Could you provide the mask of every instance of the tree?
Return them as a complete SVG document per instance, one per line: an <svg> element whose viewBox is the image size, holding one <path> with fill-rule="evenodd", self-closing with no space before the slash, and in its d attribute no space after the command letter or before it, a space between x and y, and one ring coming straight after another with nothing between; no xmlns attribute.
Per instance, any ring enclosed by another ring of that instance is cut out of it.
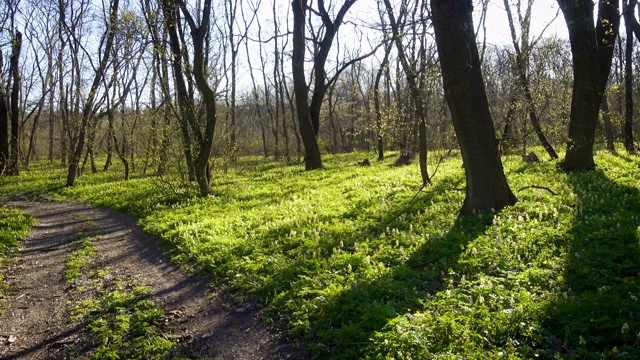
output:
<svg viewBox="0 0 640 360"><path fill-rule="evenodd" d="M78 137L76 141L75 146L70 158L68 170L66 186L74 186L79 170L79 164L84 150L89 122L94 114L94 107L98 89L103 80L108 63L116 32L118 13L119 0L112 0L110 7L109 16L106 32L106 41L98 67L95 72L94 79L83 108Z"/></svg>
<svg viewBox="0 0 640 360"><path fill-rule="evenodd" d="M633 92L633 49L634 41L633 37L635 32L636 37L640 40L640 26L635 17L634 12L637 5L637 0L623 0L623 16L625 20L625 24L626 36L624 77L625 99L624 143L627 152L632 153L636 151L633 136L633 115L634 111Z"/></svg>
<svg viewBox="0 0 640 360"><path fill-rule="evenodd" d="M313 58L314 70L314 85L312 98L309 103L309 87L307 83L304 67L306 43L305 39L306 13L308 9L308 0L292 0L292 7L294 19L293 38L292 70L296 109L300 132L305 149L305 170L310 170L322 168L321 154L318 144L318 138L320 113L323 100L328 87L327 86L325 65L336 34L347 12L356 0L345 0L333 21L325 6L324 0L318 0L318 8L317 13L321 18L324 29L324 35L318 45L318 49Z"/></svg>
<svg viewBox="0 0 640 360"><path fill-rule="evenodd" d="M173 61L174 77L176 81L178 96L178 102L185 113L186 121L190 125L191 131L195 134L197 143L197 154L193 163L194 174L199 186L201 196L206 197L211 193L210 177L211 173L209 163L213 147L213 138L217 119L216 108L216 98L214 90L209 85L205 68L205 39L210 29L211 11L211 0L205 0L202 7L202 12L199 25L189 11L185 2L181 0L177 1L190 29L193 44L193 57L192 72L196 85L203 99L206 117L203 131L196 118L194 99L190 97L183 80L183 49L180 45L177 31L178 21L176 4L171 0L163 0L163 8L166 24L170 37L170 44L174 59Z"/></svg>
<svg viewBox="0 0 640 360"><path fill-rule="evenodd" d="M528 0L524 16L521 14L520 1L518 1L517 11L522 28L519 40L516 31L512 12L508 0L504 0L504 4L509 22L512 42L516 56L515 63L515 67L520 84L522 88L531 123L538 138L540 143L552 159L557 159L558 155L547 139L542 130L535 106L528 74L529 74L529 60L532 49L541 37L536 38L533 42L529 43L529 34L531 22L531 11L534 0Z"/></svg>
<svg viewBox="0 0 640 360"><path fill-rule="evenodd" d="M466 179L466 196L460 214L467 215L492 209L498 210L510 205L515 204L517 200L508 185L494 139L494 130L480 66L480 61L475 39L472 16L473 7L472 0L451 1L447 0L431 0L432 15L437 48L442 71L443 85L463 159Z"/></svg>
<svg viewBox="0 0 640 360"><path fill-rule="evenodd" d="M7 17L10 22L11 52L9 59L9 79L7 90L10 88L9 94L6 94L4 85L0 80L0 174L15 175L19 175L19 132L20 126L19 122L20 114L19 103L20 97L21 77L19 63L20 56L22 48L22 33L15 28L15 17L17 10L17 3L11 2L7 3L8 12ZM3 59L0 53L0 70L2 67Z"/></svg>
<svg viewBox="0 0 640 360"><path fill-rule="evenodd" d="M4 92L4 84L0 83L0 175L4 174L6 170L9 158L9 110L7 102L7 98ZM0 68L2 68L3 62L3 56L0 50Z"/></svg>
<svg viewBox="0 0 640 360"><path fill-rule="evenodd" d="M430 180L427 165L427 140L425 98L424 93L419 88L419 77L424 76L426 64L426 54L424 40L423 38L420 44L420 51L419 60L411 64L403 46L400 22L406 13L406 6L403 1L403 9L397 19L394 14L393 9L389 0L384 0L385 5L389 19L389 24L391 28L399 59L403 69L406 75L410 94L414 104L415 112L418 122L419 154L419 162L421 173L422 183L427 184ZM427 7L425 1L415 5L423 9ZM415 33L415 27L420 21L412 18Z"/></svg>
<svg viewBox="0 0 640 360"><path fill-rule="evenodd" d="M568 171L583 171L592 170L595 166L593 151L597 121L602 100L610 71L619 22L619 6L618 1L610 0L599 0L598 18L595 27L593 22L594 14L593 9L594 5L592 0L557 0L563 13L568 28L573 60L574 77L570 119L567 143L567 151L561 166Z"/></svg>

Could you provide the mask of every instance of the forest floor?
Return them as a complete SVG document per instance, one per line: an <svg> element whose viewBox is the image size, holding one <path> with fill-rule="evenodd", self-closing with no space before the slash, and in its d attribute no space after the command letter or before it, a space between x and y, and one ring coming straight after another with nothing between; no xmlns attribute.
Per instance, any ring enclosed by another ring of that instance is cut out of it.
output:
<svg viewBox="0 0 640 360"><path fill-rule="evenodd" d="M36 202L15 197L3 205L24 211L40 220L22 244L19 257L5 270L8 295L4 314L0 315L0 359L49 359L86 358L95 353L96 337L87 328L90 319L81 316L74 321L71 313L86 303L88 296L96 296L117 283L133 284L150 289L147 298L163 312L159 333L173 343L167 358L248 359L303 359L309 357L284 337L283 332L258 321L260 313L252 303L237 304L230 300L224 292L211 289L205 278L196 278L172 264L159 248L157 240L143 232L129 216L106 209L68 202ZM69 280L66 267L81 235L89 236L96 252L91 258L91 269L101 269L99 286L93 287Z"/></svg>

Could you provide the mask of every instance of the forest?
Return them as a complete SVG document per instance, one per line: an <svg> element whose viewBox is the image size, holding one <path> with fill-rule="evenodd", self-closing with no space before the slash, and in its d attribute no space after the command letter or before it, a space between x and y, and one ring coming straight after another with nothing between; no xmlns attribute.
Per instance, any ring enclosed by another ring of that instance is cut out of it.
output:
<svg viewBox="0 0 640 360"><path fill-rule="evenodd" d="M0 315L12 296L7 280L25 237L42 220L10 205L12 201L81 203L115 210L133 217L144 232L153 235L174 265L203 277L237 308L252 310L257 321L278 328L300 352L290 358L345 359L640 358L640 167L637 116L640 26L638 0L375 0L192 0L1 0L0 11L0 206L0 275ZM147 291L135 284L83 290L99 272L104 283L109 270L98 266L100 236L81 233L73 242L78 249L61 263L77 299L69 301L68 322L84 324L88 344L67 353L97 358L178 358L205 353L180 352L163 308L146 302ZM131 296L126 305L113 305L113 295ZM15 341L0 328L0 347ZM507 26L497 30L495 16L500 16ZM566 37L552 30L559 25L568 31ZM497 42L494 32L507 34Z"/></svg>

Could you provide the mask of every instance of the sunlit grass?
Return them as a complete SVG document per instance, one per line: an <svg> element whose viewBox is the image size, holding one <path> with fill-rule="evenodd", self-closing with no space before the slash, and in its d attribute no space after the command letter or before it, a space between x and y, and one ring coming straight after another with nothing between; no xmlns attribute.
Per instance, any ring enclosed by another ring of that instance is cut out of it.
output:
<svg viewBox="0 0 640 360"><path fill-rule="evenodd" d="M519 157L504 157L505 172L520 202L500 212L460 219L456 216L464 197L464 176L460 159L453 157L443 160L432 183L420 193L418 166L389 167L391 160L365 167L355 165L369 154L355 154L325 157L325 170L306 172L299 166L285 166L256 158L243 160L236 173L214 173L214 196L204 199L197 197L195 187L176 178L157 178L136 174L126 183L119 171L82 176L74 189L56 188L54 171L34 171L21 177L23 187L9 186L7 192L54 192L58 198L74 199L125 211L137 217L145 230L161 237L175 262L212 275L215 285L228 285L238 299L251 298L267 307L269 319L287 321L292 334L302 336L317 358L346 359L498 358L638 357L640 341L639 275L640 269L640 160L636 157L602 153L597 156L598 171L568 175L559 170L556 162L524 164ZM430 162L432 172L439 155L432 154Z"/></svg>

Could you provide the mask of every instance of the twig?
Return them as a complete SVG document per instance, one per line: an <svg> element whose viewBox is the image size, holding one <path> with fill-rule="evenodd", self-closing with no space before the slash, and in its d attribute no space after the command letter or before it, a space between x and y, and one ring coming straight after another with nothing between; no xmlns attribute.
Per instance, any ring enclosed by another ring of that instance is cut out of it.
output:
<svg viewBox="0 0 640 360"><path fill-rule="evenodd" d="M517 192L519 192L526 189L531 188L546 190L553 195L559 195L551 189L547 187L534 185L529 185L531 186L526 186L519 189Z"/></svg>

